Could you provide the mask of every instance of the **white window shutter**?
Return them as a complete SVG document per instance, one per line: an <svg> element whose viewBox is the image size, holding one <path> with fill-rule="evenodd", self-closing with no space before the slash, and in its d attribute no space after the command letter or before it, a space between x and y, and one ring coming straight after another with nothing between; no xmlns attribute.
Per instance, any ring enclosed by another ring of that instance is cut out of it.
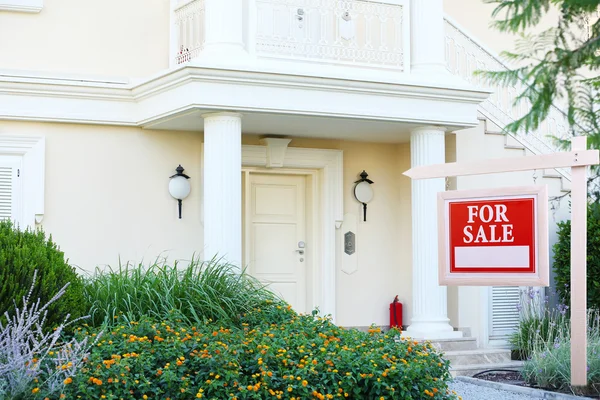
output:
<svg viewBox="0 0 600 400"><path fill-rule="evenodd" d="M489 340L507 340L510 335L515 331L519 323L520 313L517 307L520 297L520 287L508 286L495 286L491 288L491 304L490 329Z"/></svg>
<svg viewBox="0 0 600 400"><path fill-rule="evenodd" d="M13 190L14 186L13 177L13 171L14 167L7 165L2 165L0 160L0 220L6 219L13 218L13 207L14 197Z"/></svg>

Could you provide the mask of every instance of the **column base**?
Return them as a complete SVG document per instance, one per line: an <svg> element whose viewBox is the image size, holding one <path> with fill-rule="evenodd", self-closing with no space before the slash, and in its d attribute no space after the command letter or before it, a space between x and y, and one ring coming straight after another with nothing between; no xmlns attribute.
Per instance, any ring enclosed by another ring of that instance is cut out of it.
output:
<svg viewBox="0 0 600 400"><path fill-rule="evenodd" d="M463 331L454 331L453 327L446 322L415 322L408 327L406 331L402 331L402 337L409 337L415 339L431 340L438 339L454 339L463 337Z"/></svg>

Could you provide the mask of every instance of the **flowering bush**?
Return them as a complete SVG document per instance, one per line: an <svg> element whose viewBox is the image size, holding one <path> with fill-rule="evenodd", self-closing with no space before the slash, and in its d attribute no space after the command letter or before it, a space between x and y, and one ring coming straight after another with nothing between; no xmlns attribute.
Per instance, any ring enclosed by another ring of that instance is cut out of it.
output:
<svg viewBox="0 0 600 400"><path fill-rule="evenodd" d="M220 399L327 399L338 398L361 399L448 399L456 397L448 392L449 364L430 345L399 339L396 330L383 335L377 328L367 333L339 328L325 318L296 314L287 306L269 301L242 316L242 328L226 327L211 321L190 326L179 321L158 322L145 318L138 322L123 322L106 333L94 348L85 365L67 386L64 393L67 398L146 399L188 399L197 398ZM83 338L93 336L97 330L85 327L78 330L77 337Z"/></svg>

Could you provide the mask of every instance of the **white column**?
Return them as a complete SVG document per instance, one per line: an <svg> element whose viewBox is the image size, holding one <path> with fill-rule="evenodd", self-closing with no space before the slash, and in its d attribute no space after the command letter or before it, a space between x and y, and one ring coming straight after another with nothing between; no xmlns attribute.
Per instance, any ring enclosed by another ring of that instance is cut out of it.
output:
<svg viewBox="0 0 600 400"><path fill-rule="evenodd" d="M445 190L445 182L443 178L438 179L412 180L412 275L413 291L412 295L413 309L413 314L411 322L407 331L407 335L414 338L431 339L463 337L461 332L454 332L447 316L447 287L438 285L438 270L437 193ZM411 167L434 164L445 163L445 129L438 127L427 126L414 129L411 133Z"/></svg>
<svg viewBox="0 0 600 400"><path fill-rule="evenodd" d="M204 170L203 179L204 223L204 259L211 259L215 254L233 264L240 266L242 261L242 220L241 211L242 207L241 178L242 155L241 150L241 115L234 113L213 113L204 115Z"/></svg>
<svg viewBox="0 0 600 400"><path fill-rule="evenodd" d="M233 58L247 55L244 44L244 8L242 0L205 0L205 46L201 56L224 58Z"/></svg>
<svg viewBox="0 0 600 400"><path fill-rule="evenodd" d="M438 73L443 74L446 72L445 65L445 50L444 45L445 41L443 11L443 0L412 0L410 5L411 43L411 73Z"/></svg>

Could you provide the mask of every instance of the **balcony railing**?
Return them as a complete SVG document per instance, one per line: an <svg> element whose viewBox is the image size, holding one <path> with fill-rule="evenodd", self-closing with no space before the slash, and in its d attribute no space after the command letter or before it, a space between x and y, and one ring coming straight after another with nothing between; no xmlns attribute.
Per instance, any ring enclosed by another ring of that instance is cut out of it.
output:
<svg viewBox="0 0 600 400"><path fill-rule="evenodd" d="M204 0L194 0L192 1L182 2L179 7L175 10L175 22L177 29L178 45L178 52L176 56L176 63L179 64L189 61L193 58L197 57L201 52L204 46L205 38L205 13Z"/></svg>
<svg viewBox="0 0 600 400"><path fill-rule="evenodd" d="M271 58L320 63L349 65L358 67L377 68L404 71L408 62L409 46L409 30L407 0L385 0L375 1L353 0L253 0L248 3L254 12L246 12L248 30L246 34L248 48L259 58ZM176 23L178 28L179 46L176 62L180 64L191 60L199 55L203 49L205 36L204 11L204 0L194 0L183 4L175 10ZM251 14L255 20L249 20Z"/></svg>

